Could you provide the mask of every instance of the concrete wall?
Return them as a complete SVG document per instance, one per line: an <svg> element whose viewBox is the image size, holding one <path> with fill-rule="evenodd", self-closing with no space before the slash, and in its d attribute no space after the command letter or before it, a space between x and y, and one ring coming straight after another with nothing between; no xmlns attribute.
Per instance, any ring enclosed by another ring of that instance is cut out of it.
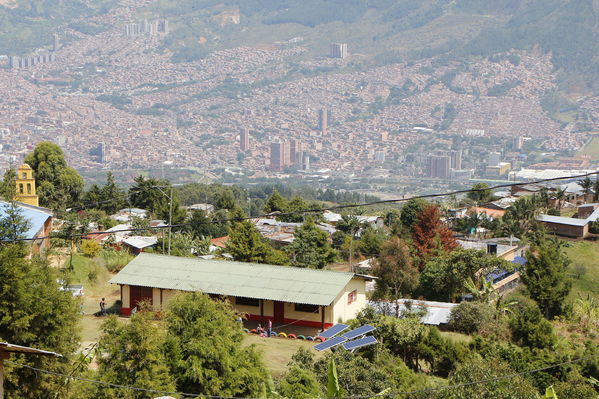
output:
<svg viewBox="0 0 599 399"><path fill-rule="evenodd" d="M332 323L344 322L351 319L355 318L360 311L366 307L365 279L354 277L336 298L334 302L332 319ZM348 295L356 289L357 295L356 300L352 303L348 305Z"/></svg>
<svg viewBox="0 0 599 399"><path fill-rule="evenodd" d="M324 307L325 321L326 327L341 321L346 321L355 317L359 311L363 309L366 305L365 281L361 278L353 278L337 296L332 306ZM317 327L321 327L323 307L319 307L318 312L307 312L295 311L295 303L284 303L284 323L288 323L300 320L305 323L297 323L297 325L307 325ZM168 301L179 291L166 289L152 288L152 297L153 309L156 311L163 311ZM244 313L248 314L250 319L256 320L260 318L260 306L237 305L233 296L225 298L230 302L236 312ZM124 285L121 289L123 313L128 314L131 308L130 299L130 289L128 285ZM263 300L263 315L265 320L272 319L274 315L274 302L270 300ZM355 290L357 292L356 299L353 303L348 304L348 295Z"/></svg>
<svg viewBox="0 0 599 399"><path fill-rule="evenodd" d="M125 285L121 286L121 292L122 298L121 296L122 304L122 308L125 308L130 309L130 294L129 287L128 285Z"/></svg>
<svg viewBox="0 0 599 399"><path fill-rule="evenodd" d="M588 235L589 223L583 226L574 226L562 224L547 222L542 222L548 230L558 235L563 236L569 237L576 238L586 237Z"/></svg>

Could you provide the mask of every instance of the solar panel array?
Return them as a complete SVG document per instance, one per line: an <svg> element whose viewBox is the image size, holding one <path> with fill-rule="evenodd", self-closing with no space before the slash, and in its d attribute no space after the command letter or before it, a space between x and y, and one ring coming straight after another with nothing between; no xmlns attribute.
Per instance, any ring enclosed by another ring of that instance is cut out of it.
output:
<svg viewBox="0 0 599 399"><path fill-rule="evenodd" d="M336 335L343 331L349 327L349 325L343 324L337 324L321 333L317 336L327 339L331 338Z"/></svg>
<svg viewBox="0 0 599 399"><path fill-rule="evenodd" d="M341 336L337 336L320 343L314 346L314 349L321 351L331 348L340 344L346 341L347 341L347 339Z"/></svg>
<svg viewBox="0 0 599 399"><path fill-rule="evenodd" d="M318 335L326 340L314 346L314 349L321 351L329 349L342 344L343 348L347 350L353 351L359 348L377 343L378 341L372 336L364 336L367 334L375 330L376 328L370 325L365 325L350 331L349 331L342 335L338 335L349 327L347 324L338 324Z"/></svg>
<svg viewBox="0 0 599 399"><path fill-rule="evenodd" d="M375 330L376 328L370 325L365 325L350 331L342 335L348 340L356 338Z"/></svg>
<svg viewBox="0 0 599 399"><path fill-rule="evenodd" d="M353 350L366 346L374 344L378 342L375 337L371 336L366 336L359 339L344 343L343 344L344 349L349 350Z"/></svg>

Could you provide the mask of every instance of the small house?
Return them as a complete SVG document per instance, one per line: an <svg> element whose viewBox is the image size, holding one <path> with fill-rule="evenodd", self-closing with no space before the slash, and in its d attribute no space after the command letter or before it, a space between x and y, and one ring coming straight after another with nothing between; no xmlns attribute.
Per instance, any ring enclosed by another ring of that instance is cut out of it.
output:
<svg viewBox="0 0 599 399"><path fill-rule="evenodd" d="M198 291L208 294L212 297L229 301L237 312L246 314L249 320L266 321L283 324L292 323L296 325L325 329L338 322L344 322L355 317L366 305L365 284L371 277L350 273L250 263L170 256L142 253L110 280L111 284L118 284L121 288L122 313L126 315L142 301L147 301L156 312L162 310L174 294L180 291Z"/></svg>
<svg viewBox="0 0 599 399"><path fill-rule="evenodd" d="M53 214L51 210L42 207L31 205L25 203L15 202L17 208L21 215L27 223L27 229L21 237L27 239L31 246L31 252L34 254L41 254L49 245L49 236L52 230L52 220ZM8 216L8 211L11 204L4 201L0 201L0 218L4 218Z"/></svg>

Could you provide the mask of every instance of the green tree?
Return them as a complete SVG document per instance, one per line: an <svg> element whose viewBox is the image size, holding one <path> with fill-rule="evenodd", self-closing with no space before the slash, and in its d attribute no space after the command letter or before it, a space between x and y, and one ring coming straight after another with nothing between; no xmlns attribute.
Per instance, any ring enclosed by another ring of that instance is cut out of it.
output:
<svg viewBox="0 0 599 399"><path fill-rule="evenodd" d="M70 361L79 346L78 313L80 308L70 293L61 291L57 281L59 277L55 269L28 259L28 248L23 244L7 243L0 245L0 318L0 336L2 340L14 344L33 347L63 354L64 358L58 359L53 357L37 356L14 357L14 362L60 373L68 373L73 370ZM48 392L65 394L62 378L28 369L15 364L7 364L6 369L5 391L7 399L34 399L48 397Z"/></svg>
<svg viewBox="0 0 599 399"><path fill-rule="evenodd" d="M220 194L216 204L217 209L227 209L229 210L234 208L235 206L235 199L232 192L230 190L224 189Z"/></svg>
<svg viewBox="0 0 599 399"><path fill-rule="evenodd" d="M480 357L474 356L463 363L453 372L449 375L449 385L461 385L458 387L441 391L437 396L438 399L459 399L474 398L497 399L526 399L535 398L537 393L536 389L525 379L519 376L508 379L504 379L498 378L515 372L506 363L498 359L481 359ZM478 380L490 380L482 384L467 384Z"/></svg>
<svg viewBox="0 0 599 399"><path fill-rule="evenodd" d="M328 234L317 227L315 223L310 219L301 225L295 232L294 237L294 241L286 247L286 251L290 254L293 266L316 268L321 269L336 259L337 253L330 245L328 239Z"/></svg>
<svg viewBox="0 0 599 399"><path fill-rule="evenodd" d="M100 204L99 209L104 210L108 215L113 214L119 210L125 207L125 194L124 190L117 185L113 173L108 171L106 179L106 183L101 189L101 199L102 203Z"/></svg>
<svg viewBox="0 0 599 399"><path fill-rule="evenodd" d="M523 235L533 229L537 224L536 219L540 212L540 207L537 198L533 196L520 198L513 203L512 206L507 209L498 226L500 234L508 236L512 235L518 237L523 237Z"/></svg>
<svg viewBox="0 0 599 399"><path fill-rule="evenodd" d="M546 318L550 318L563 313L565 304L565 300L569 293L572 285L571 280L568 275L568 266L570 262L568 258L563 252L560 245L556 240L546 239L542 239L542 241L530 249L526 254L527 263L522 267L521 276L522 280L526 286L531 298L536 301Z"/></svg>
<svg viewBox="0 0 599 399"><path fill-rule="evenodd" d="M187 257L207 255L209 253L210 241L208 238L203 237L195 238L191 233L181 232L172 233L170 240L171 250L171 255ZM162 252L163 247L168 249L168 237L163 238L159 238L156 247L157 252Z"/></svg>
<svg viewBox="0 0 599 399"><path fill-rule="evenodd" d="M103 382L171 392L175 390L175 379L170 372L166 355L165 334L164 328L153 320L153 315L149 312L139 312L130 318L129 323L124 323L118 320L116 316L112 316L103 323L101 328L102 332L98 344L98 375ZM152 399L156 397L155 393L116 388L105 385L98 385L93 398L104 399Z"/></svg>
<svg viewBox="0 0 599 399"><path fill-rule="evenodd" d="M186 212L182 207L178 195L178 191L171 190L170 182L166 180L160 180L153 178L146 178L141 175L134 179L134 184L129 191L129 198L131 206L147 210L156 217L166 221L168 224L171 208L171 200L172 202L172 224L178 224L183 223L187 217Z"/></svg>
<svg viewBox="0 0 599 399"><path fill-rule="evenodd" d="M467 249L459 249L446 255L434 258L427 262L420 277L420 288L421 292L427 299L431 300L454 301L459 295L464 293L469 290L467 286L469 279L476 283L477 287L483 284L482 277L494 269L511 270L512 266L509 262L477 250Z"/></svg>
<svg viewBox="0 0 599 399"><path fill-rule="evenodd" d="M288 370L279 382L278 392L282 397L292 399L306 399L320 397L321 393L320 386L314 374L311 370L305 369L295 365Z"/></svg>
<svg viewBox="0 0 599 399"><path fill-rule="evenodd" d="M227 232L226 224L218 223L214 223L214 220L227 219L228 215L223 211L219 211L214 215L214 219L208 217L204 210L194 210L191 215L191 216L187 222L188 224L186 230L193 234L194 238L209 237L216 238L225 235Z"/></svg>
<svg viewBox="0 0 599 399"><path fill-rule="evenodd" d="M281 195L277 189L274 189L272 193L265 203L264 208L264 212L269 213L278 212L282 213L287 211L288 207L288 202L286 198Z"/></svg>
<svg viewBox="0 0 599 399"><path fill-rule="evenodd" d="M39 197L40 205L54 209L62 210L69 207L75 206L80 199L83 192L84 184L83 178L72 168L68 166L61 148L55 144L48 142L42 142L37 144L33 152L27 155L25 162L33 169L36 182L36 190Z"/></svg>
<svg viewBox="0 0 599 399"><path fill-rule="evenodd" d="M375 299L382 299L396 301L396 316L399 316L399 304L396 300L408 297L410 297L418 285L419 274L418 269L414 266L412 257L408 246L398 237L393 237L382 245L381 254L377 260L373 268L373 274L377 277L374 295Z"/></svg>
<svg viewBox="0 0 599 399"><path fill-rule="evenodd" d="M235 321L235 314L228 302L211 300L207 295L197 292L179 293L170 300L166 313L167 335L169 352L168 359L172 374L177 376L177 390L200 395L234 396L258 398L266 396L269 384L269 377L260 355L254 346L242 346L243 332Z"/></svg>
<svg viewBox="0 0 599 399"><path fill-rule="evenodd" d="M583 191L585 195L589 195L591 192L593 186L593 182L589 176L586 176L586 177L578 181L578 183L583 189Z"/></svg>
<svg viewBox="0 0 599 399"><path fill-rule="evenodd" d="M276 218L284 222L301 223L304 219L304 214L300 212L308 209L309 205L302 198L298 196L294 196L287 204L285 212L298 212L293 214L280 216Z"/></svg>
<svg viewBox="0 0 599 399"><path fill-rule="evenodd" d="M0 188L0 196L6 201L12 201L16 194L16 184L17 172L12 168L7 168L4 174L2 182Z"/></svg>
<svg viewBox="0 0 599 399"><path fill-rule="evenodd" d="M462 302L451 310L449 322L449 326L452 330L468 334L479 333L487 324L491 323L494 318L495 313L493 308L489 304L478 302Z"/></svg>
<svg viewBox="0 0 599 399"><path fill-rule="evenodd" d="M556 344L557 338L554 332L553 327L549 321L543 318L543 316L537 305L529 300L521 300L514 308L509 321L509 324L512 331L512 339L516 344L533 348L551 348Z"/></svg>
<svg viewBox="0 0 599 399"><path fill-rule="evenodd" d="M366 257L371 257L379 255L381 248L383 244L387 239L387 235L384 231L380 229L376 229L370 226L369 226L362 230L359 240L358 245L359 252Z"/></svg>
<svg viewBox="0 0 599 399"><path fill-rule="evenodd" d="M472 191L467 192L467 197L473 201L477 203L484 203L490 201L492 197L492 191L487 189L490 187L485 183L475 183L472 187Z"/></svg>
<svg viewBox="0 0 599 399"><path fill-rule="evenodd" d="M406 230L410 232L412 231L412 226L418 221L418 216L424 207L428 202L422 199L411 199L406 202L401 209L400 220L401 224Z"/></svg>
<svg viewBox="0 0 599 399"><path fill-rule="evenodd" d="M227 243L226 251L232 255L234 260L244 262L276 264L286 264L288 261L282 252L277 251L271 247L260 234L253 224L249 221L245 220L233 224L229 231L229 239Z"/></svg>

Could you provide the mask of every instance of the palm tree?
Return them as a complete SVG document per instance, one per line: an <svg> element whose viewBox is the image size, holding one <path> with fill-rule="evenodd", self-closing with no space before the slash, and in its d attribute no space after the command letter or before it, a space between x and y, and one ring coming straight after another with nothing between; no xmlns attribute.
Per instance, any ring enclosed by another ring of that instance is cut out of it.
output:
<svg viewBox="0 0 599 399"><path fill-rule="evenodd" d="M548 208L550 196L549 195L549 191L547 187L543 187L539 190L538 199L539 203L545 208Z"/></svg>
<svg viewBox="0 0 599 399"><path fill-rule="evenodd" d="M581 325L585 331L589 331L589 327L597 327L599 319L599 303L592 297L588 294L586 299L580 296L575 302L573 311L575 316L577 320Z"/></svg>
<svg viewBox="0 0 599 399"><path fill-rule="evenodd" d="M591 177L586 176L585 178L578 181L578 183L582 188L585 195L585 202L586 200L586 196L590 193L593 186L593 181L589 178Z"/></svg>
<svg viewBox="0 0 599 399"><path fill-rule="evenodd" d="M565 189L559 188L558 188L556 192L556 197L558 206L557 209L560 210L561 210L562 206L562 202L564 201L565 197L565 193L566 193Z"/></svg>
<svg viewBox="0 0 599 399"><path fill-rule="evenodd" d="M598 175L595 181L594 180L593 188L592 188L594 192L593 193L593 201L597 201L599 198L599 177Z"/></svg>
<svg viewBox="0 0 599 399"><path fill-rule="evenodd" d="M522 197L513 203L502 218L502 224L501 229L503 234L508 235L520 236L532 229L540 212L540 209L536 199L532 197Z"/></svg>
<svg viewBox="0 0 599 399"><path fill-rule="evenodd" d="M495 318L499 318L501 315L508 314L512 313L513 307L519 302L515 300L514 300L506 302L503 295L499 295L495 303L495 306L496 314Z"/></svg>
<svg viewBox="0 0 599 399"><path fill-rule="evenodd" d="M482 280L482 284L480 286L476 283L474 281L471 276L467 278L464 283L464 287L473 295L474 300L479 300L488 303L491 299L495 292L492 281L488 281L485 279Z"/></svg>

